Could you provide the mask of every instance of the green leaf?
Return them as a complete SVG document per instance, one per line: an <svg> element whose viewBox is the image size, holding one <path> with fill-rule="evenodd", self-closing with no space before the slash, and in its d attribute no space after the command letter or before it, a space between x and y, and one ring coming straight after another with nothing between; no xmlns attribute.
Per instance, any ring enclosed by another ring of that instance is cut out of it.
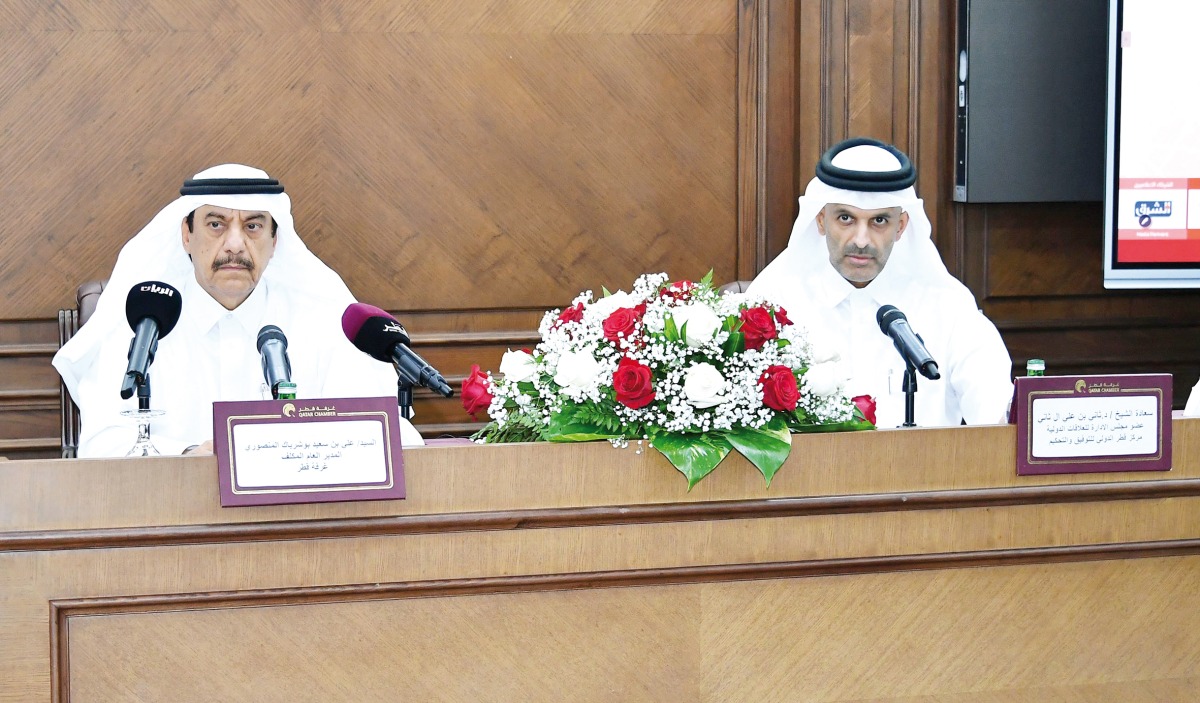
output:
<svg viewBox="0 0 1200 703"><path fill-rule="evenodd" d="M713 269L710 269L704 277L700 280L700 285L707 288L711 288L712 284L713 276Z"/></svg>
<svg viewBox="0 0 1200 703"><path fill-rule="evenodd" d="M470 437L474 440L482 440L486 443L493 444L540 441L544 439L542 432L542 424L539 418L517 413L513 413L502 428L494 420Z"/></svg>
<svg viewBox="0 0 1200 703"><path fill-rule="evenodd" d="M602 286L602 297L606 298L611 296L613 294L604 286Z"/></svg>
<svg viewBox="0 0 1200 703"><path fill-rule="evenodd" d="M702 479L714 470L732 450L732 446L722 435L680 434L671 433L657 436L651 444L666 457L671 464L687 478L689 491Z"/></svg>
<svg viewBox="0 0 1200 703"><path fill-rule="evenodd" d="M816 433L871 430L875 429L875 426L865 420L857 418L839 423L821 424L811 424L796 422L789 422L789 427L793 432L802 433Z"/></svg>
<svg viewBox="0 0 1200 703"><path fill-rule="evenodd" d="M583 422L578 420L575 413L569 410L557 413L551 417L551 421L544 433L546 440L554 442L581 442L615 438L618 434L591 422Z"/></svg>
<svg viewBox="0 0 1200 703"><path fill-rule="evenodd" d="M777 416L761 429L741 428L726 433L726 437L732 446L736 449L761 471L769 486L775 474L789 456L791 449L791 436L785 421L781 416Z"/></svg>
<svg viewBox="0 0 1200 703"><path fill-rule="evenodd" d="M672 316L668 315L665 319L664 328L664 334L667 340L674 342L681 341L680 333Z"/></svg>
<svg viewBox="0 0 1200 703"><path fill-rule="evenodd" d="M612 407L614 394L609 388L603 392L608 398L600 403L587 401L574 406L569 406L561 410L560 424L581 425L596 428L596 432L604 433L612 437L629 434L635 428L625 428L621 419L617 417Z"/></svg>
<svg viewBox="0 0 1200 703"><path fill-rule="evenodd" d="M611 439L617 436L597 427L584 424L563 424L555 427L552 420L552 428L547 430L546 437L547 441L569 443Z"/></svg>
<svg viewBox="0 0 1200 703"><path fill-rule="evenodd" d="M744 350L744 334L740 332L731 332L723 347L724 351L727 356L733 356Z"/></svg>

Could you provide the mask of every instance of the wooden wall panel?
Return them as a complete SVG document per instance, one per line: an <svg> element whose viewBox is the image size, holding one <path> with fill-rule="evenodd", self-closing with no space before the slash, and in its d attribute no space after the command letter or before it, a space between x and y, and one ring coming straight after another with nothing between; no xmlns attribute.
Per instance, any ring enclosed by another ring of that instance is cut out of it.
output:
<svg viewBox="0 0 1200 703"><path fill-rule="evenodd" d="M312 241L358 290L380 291L380 305L393 310L472 309L515 306L550 308L569 300L583 287L626 287L641 270L669 270L696 277L715 265L721 278L732 277L736 259L734 55L736 44L731 36L529 36L515 42L512 36L336 35L326 41L331 65L329 120L332 158L323 179L323 192L346 190L344 209L328 210ZM396 101L397 90L420 99ZM370 70L391 61L387 71Z"/></svg>
<svg viewBox="0 0 1200 703"><path fill-rule="evenodd" d="M371 2L241 3L234 11L214 0L180 6L163 0L43 3L19 0L0 9L0 121L8 157L0 165L0 201L11 215L0 235L0 378L0 412L43 412L53 397L55 377L46 371L53 338L39 352L9 329L52 328L53 310L68 305L77 282L107 273L119 244L171 198L180 178L216 161L248 160L283 176L294 196L302 237L343 274L357 296L401 313L451 380L462 379L472 361L494 369L504 348L528 345L540 314L584 288L624 286L645 269L695 277L713 266L718 279L749 278L786 245L799 196L821 151L846 136L867 135L892 141L913 156L935 239L950 270L962 278L1003 332L1019 370L1027 356L1045 356L1052 371L1163 370L1177 374L1177 405L1200 372L1199 296L1191 292L1109 292L1100 287L1100 209L1094 205L956 205L950 201L954 2L943 0L709 0L597 3L500 0L491 3ZM419 397L417 411L438 432L468 428L455 402ZM0 454L17 452L15 438L45 424L43 418L0 423ZM35 451L23 436L20 452Z"/></svg>
<svg viewBox="0 0 1200 703"><path fill-rule="evenodd" d="M1200 291L1108 291L1103 288L1102 206L1097 203L1061 204L963 205L960 235L972 275L968 278L982 306L999 328L1013 357L1015 373L1023 373L1025 359L1044 358L1050 374L1169 372L1175 376L1175 406L1181 408L1200 375Z"/></svg>
<svg viewBox="0 0 1200 703"><path fill-rule="evenodd" d="M917 187L934 227L934 238L947 265L974 292L981 307L998 326L1014 360L1014 370L1023 374L1026 358L1045 357L1050 374L1169 372L1175 374L1175 405L1181 407L1200 373L1200 291L1106 291L1102 285L1102 212L1099 203L964 205L952 203L953 53L956 3L951 0L801 0L797 15L797 104L796 135L799 195L823 149L848 136L870 136L890 141L911 155L919 173ZM783 249L785 237L768 242L773 253Z"/></svg>
<svg viewBox="0 0 1200 703"><path fill-rule="evenodd" d="M312 250L338 270L358 297L401 314L450 379L462 379L472 361L494 369L505 347L526 346L542 310L564 304L580 290L627 287L643 271L665 270L677 277L699 277L712 267L719 281L751 276L766 263L768 232L790 227L794 182L794 7L787 0L615 0L611 2L528 0L458 3L417 0L336 3L329 0L174 3L163 0L14 0L0 8L0 121L7 156L0 163L0 203L8 214L0 238L0 390L0 419L48 409L57 381L48 364L56 337L33 351L5 327L38 324L53 332L54 311L72 305L77 284L108 275L120 245L174 197L180 180L211 164L232 161L256 164L282 179L292 195L298 230ZM0 423L0 456L53 451L55 436L24 437L47 425L43 416ZM419 398L418 417L433 419L435 433L467 421L456 402Z"/></svg>
<svg viewBox="0 0 1200 703"><path fill-rule="evenodd" d="M760 41L765 43L765 87L759 94L759 99L768 101L763 111L764 137L759 147L766 157L763 172L766 182L760 189L764 201L755 210L764 214L760 219L761 230L754 237L756 249L753 268L747 267L747 256L739 256L738 279L750 279L775 256L776 241L785 240L792 228L797 209L796 195L808 179L801 177L796 138L798 134L797 124L804 113L798 104L801 85L797 75L799 38L800 7L792 0L771 0L759 7L766 7L765 30L760 30ZM746 242L749 238L743 234L741 241Z"/></svg>
<svg viewBox="0 0 1200 703"><path fill-rule="evenodd" d="M798 171L796 197L802 194L821 154L833 144L852 136L868 136L892 143L910 155L919 173L916 187L934 226L934 239L946 250L945 242L952 242L950 213L943 206L943 187L951 150L943 134L946 122L939 112L943 106L948 57L952 40L947 3L936 0L800 0L797 15L797 117L795 123L796 162ZM787 231L772 237L768 243L772 258L786 246ZM952 256L947 259L953 271Z"/></svg>
<svg viewBox="0 0 1200 703"><path fill-rule="evenodd" d="M170 199L182 178L210 164L236 159L261 165L283 180L295 198L297 227L311 247L343 274L352 289L389 309L466 309L559 304L590 283L617 286L644 270L668 268L693 277L716 265L723 278L732 277L736 262L736 5L730 0L695 0L692 26L638 21L623 34L606 33L605 28L476 26L456 32L451 23L418 31L404 22L383 31L241 31L232 33L67 31L7 33L13 59L0 116L11 155L0 167L0 199L24 205L0 237L8 255L0 266L0 293L8 319L46 317L64 303L77 282L105 276L120 245ZM509 3L515 14L536 16L540 2ZM640 15L644 10L628 6L609 10Z"/></svg>

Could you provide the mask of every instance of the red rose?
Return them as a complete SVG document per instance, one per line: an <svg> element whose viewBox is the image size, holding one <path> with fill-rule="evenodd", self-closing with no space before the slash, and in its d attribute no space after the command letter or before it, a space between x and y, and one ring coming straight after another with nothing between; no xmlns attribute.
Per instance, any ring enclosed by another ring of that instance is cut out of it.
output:
<svg viewBox="0 0 1200 703"><path fill-rule="evenodd" d="M493 397L489 390L488 377L481 370L478 364L472 364L470 375L462 382L461 396L463 408L473 419L477 419L476 414L487 409L491 404Z"/></svg>
<svg viewBox="0 0 1200 703"><path fill-rule="evenodd" d="M582 321L584 307L582 302L577 304L562 311L558 317L555 326L571 322L578 322Z"/></svg>
<svg viewBox="0 0 1200 703"><path fill-rule="evenodd" d="M852 401L868 422L873 425L876 424L876 401L872 396L866 395L862 395L852 398Z"/></svg>
<svg viewBox="0 0 1200 703"><path fill-rule="evenodd" d="M656 398L652 383L652 373L649 367L628 357L623 357L614 373L613 384L617 401L632 409L642 408L650 403Z"/></svg>
<svg viewBox="0 0 1200 703"><path fill-rule="evenodd" d="M769 311L765 308L760 306L742 311L740 317L743 323L740 330L744 336L746 348L756 350L760 349L766 341L777 338L777 327Z"/></svg>
<svg viewBox="0 0 1200 703"><path fill-rule="evenodd" d="M788 318L786 310L782 307L777 307L775 314L775 320L780 325L790 325L795 324Z"/></svg>
<svg viewBox="0 0 1200 703"><path fill-rule="evenodd" d="M792 369L783 365L774 365L767 368L760 379L763 389L763 401L766 406L775 410L784 411L791 411L796 409L800 396L796 379Z"/></svg>
<svg viewBox="0 0 1200 703"><path fill-rule="evenodd" d="M602 324L605 339L612 342L617 343L620 338L631 339L637 331L645 311L645 304L632 308L619 308L609 315Z"/></svg>

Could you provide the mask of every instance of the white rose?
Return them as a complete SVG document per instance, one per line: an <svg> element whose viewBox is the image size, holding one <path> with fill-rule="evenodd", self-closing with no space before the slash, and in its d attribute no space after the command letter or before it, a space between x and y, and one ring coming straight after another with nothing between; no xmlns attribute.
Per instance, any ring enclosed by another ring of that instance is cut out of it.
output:
<svg viewBox="0 0 1200 703"><path fill-rule="evenodd" d="M588 390L598 385L601 368L599 364L589 352L581 351L570 351L561 355L558 362L553 380L560 386L583 390Z"/></svg>
<svg viewBox="0 0 1200 703"><path fill-rule="evenodd" d="M713 365L704 362L695 364L689 368L684 379L683 390L684 395L690 404L698 408L706 408L716 406L724 400L723 395L727 385L726 380Z"/></svg>
<svg viewBox="0 0 1200 703"><path fill-rule="evenodd" d="M611 313L620 308L633 308L643 301L630 294L623 291L618 291L608 296L601 299L587 306L587 310L591 311L596 315L596 319L603 320L607 318Z"/></svg>
<svg viewBox="0 0 1200 703"><path fill-rule="evenodd" d="M683 330L686 323L686 342L689 347L698 347L712 340L722 325L722 321L707 305L692 303L673 309L671 315L678 329Z"/></svg>
<svg viewBox="0 0 1200 703"><path fill-rule="evenodd" d="M830 361L811 366L804 375L809 391L819 396L825 397L833 395L843 389L850 378L843 365L836 361Z"/></svg>
<svg viewBox="0 0 1200 703"><path fill-rule="evenodd" d="M508 350L503 356L498 370L503 374L506 380L514 382L522 382L531 380L536 374L537 366L533 356L526 352Z"/></svg>

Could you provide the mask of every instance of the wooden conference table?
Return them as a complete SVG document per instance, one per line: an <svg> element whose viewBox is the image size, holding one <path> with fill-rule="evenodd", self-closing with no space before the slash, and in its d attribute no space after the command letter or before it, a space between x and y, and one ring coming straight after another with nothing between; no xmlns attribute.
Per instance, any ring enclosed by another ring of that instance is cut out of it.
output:
<svg viewBox="0 0 1200 703"><path fill-rule="evenodd" d="M689 494L684 480L658 455L601 444L427 447L406 452L408 500L230 509L219 508L214 458L0 462L0 701L939 701L1200 701L1200 420L1175 420L1173 471L1019 478L1014 471L1015 429L1006 426L797 436L792 456L768 491L754 469L735 455Z"/></svg>

